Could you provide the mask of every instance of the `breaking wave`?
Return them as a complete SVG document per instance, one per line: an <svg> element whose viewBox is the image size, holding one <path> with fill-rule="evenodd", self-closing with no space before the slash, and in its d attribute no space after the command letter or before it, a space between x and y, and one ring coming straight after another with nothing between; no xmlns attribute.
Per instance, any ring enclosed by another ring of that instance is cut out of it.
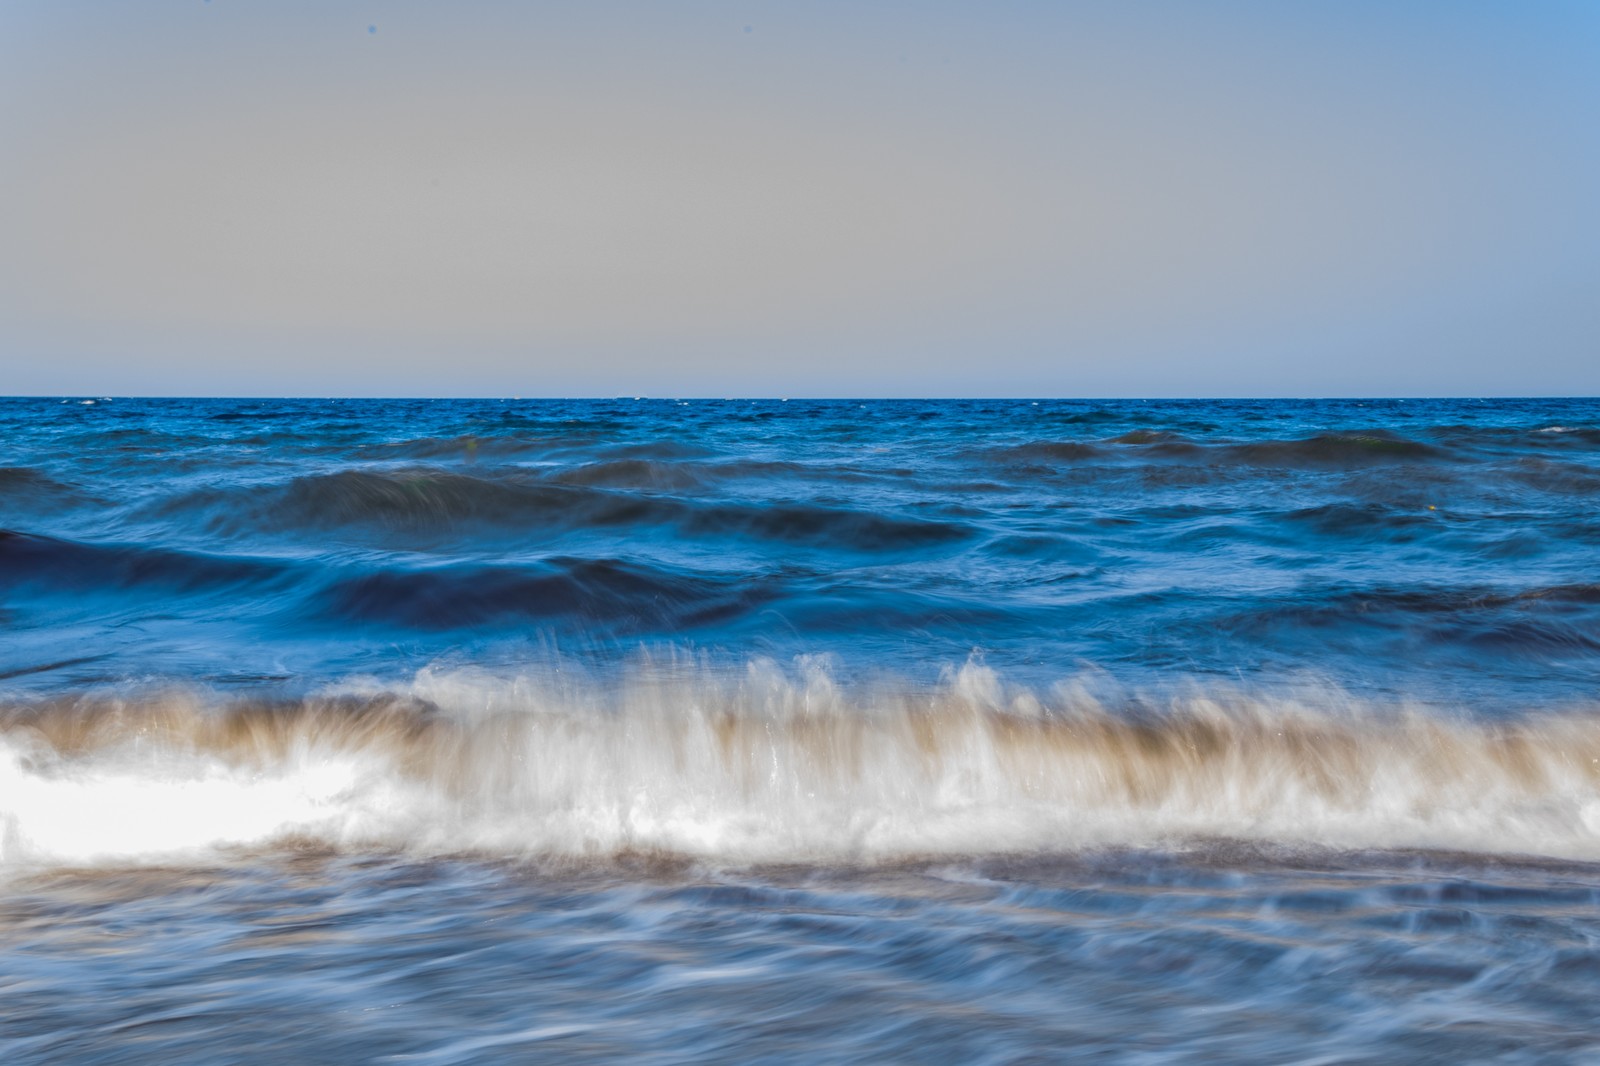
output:
<svg viewBox="0 0 1600 1066"><path fill-rule="evenodd" d="M935 857L1064 853L1103 847L1182 848L1220 839L1337 849L1442 849L1600 860L1600 717L1589 707L1495 722L1422 707L1377 707L1334 692L1303 699L1202 692L1157 702L1099 697L1082 684L1041 692L1008 686L988 668L970 664L933 689L843 686L821 665L803 666L799 677L760 661L735 678L700 669L639 670L619 681L564 680L561 670L524 678L426 671L400 690L357 686L301 699L217 702L195 693L123 698L81 696L0 708L0 864L142 863L234 849L304 847L562 860L661 855L728 863L876 863Z"/></svg>

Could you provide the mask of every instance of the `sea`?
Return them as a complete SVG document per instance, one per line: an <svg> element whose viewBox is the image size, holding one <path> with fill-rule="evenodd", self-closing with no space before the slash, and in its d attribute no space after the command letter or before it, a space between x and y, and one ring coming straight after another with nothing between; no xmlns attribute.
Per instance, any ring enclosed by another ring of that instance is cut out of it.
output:
<svg viewBox="0 0 1600 1066"><path fill-rule="evenodd" d="M147 399L75 396L0 399L0 1061L10 1064L653 1062L1182 1063L1600 1062L1600 400Z"/></svg>

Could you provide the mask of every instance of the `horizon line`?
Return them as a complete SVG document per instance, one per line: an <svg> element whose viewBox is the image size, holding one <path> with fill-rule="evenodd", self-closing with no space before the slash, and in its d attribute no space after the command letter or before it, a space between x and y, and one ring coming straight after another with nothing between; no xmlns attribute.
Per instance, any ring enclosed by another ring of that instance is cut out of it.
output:
<svg viewBox="0 0 1600 1066"><path fill-rule="evenodd" d="M1454 401L1600 400L1600 395L1553 393L1511 394L1435 394L1187 395L1146 396L1136 395L864 395L756 394L728 396L647 394L487 395L325 394L219 394L43 392L0 394L0 400L44 400L110 402L121 400L231 401L265 402L302 401L448 402L453 401L496 402L654 401L671 402L1009 402L1247 402Z"/></svg>

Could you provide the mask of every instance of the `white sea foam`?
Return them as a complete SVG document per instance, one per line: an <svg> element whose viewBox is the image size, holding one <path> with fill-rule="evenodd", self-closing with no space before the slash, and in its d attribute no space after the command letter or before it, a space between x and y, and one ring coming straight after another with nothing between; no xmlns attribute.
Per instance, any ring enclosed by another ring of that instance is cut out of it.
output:
<svg viewBox="0 0 1600 1066"><path fill-rule="evenodd" d="M199 854L300 843L412 853L584 858L661 853L725 862L879 862L906 858L1186 844L1217 838L1348 848L1435 848L1600 859L1600 719L1575 709L1495 725L1433 709L1365 706L1335 693L1300 700L1201 693L1152 705L1109 704L1074 686L1043 693L1008 688L992 671L970 664L934 691L845 689L815 665L795 677L758 663L736 680L691 671L606 684L426 672L402 693L363 685L288 705L215 704L193 694L14 707L0 715L0 862L20 865L172 861Z"/></svg>

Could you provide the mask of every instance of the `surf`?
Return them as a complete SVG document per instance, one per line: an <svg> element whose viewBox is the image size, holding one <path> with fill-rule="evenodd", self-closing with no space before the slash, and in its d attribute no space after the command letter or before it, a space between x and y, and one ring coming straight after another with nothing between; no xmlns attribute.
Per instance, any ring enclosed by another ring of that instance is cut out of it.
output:
<svg viewBox="0 0 1600 1066"><path fill-rule="evenodd" d="M1435 706L1379 706L1330 689L1302 697L1199 688L1162 698L1098 694L1082 680L1042 690L1011 684L990 668L970 662L931 687L841 682L825 664L752 661L736 676L702 667L638 668L610 680L548 672L509 677L468 670L422 671L407 686L348 685L296 699L224 698L194 690L115 697L103 694L9 704L0 715L0 863L10 866L153 862L255 849L315 848L428 856L468 854L508 859L618 860L640 854L734 864L869 865L935 858L1068 855L1099 848L1183 850L1222 840L1322 849L1422 849L1600 861L1600 707L1578 706L1489 720Z"/></svg>

